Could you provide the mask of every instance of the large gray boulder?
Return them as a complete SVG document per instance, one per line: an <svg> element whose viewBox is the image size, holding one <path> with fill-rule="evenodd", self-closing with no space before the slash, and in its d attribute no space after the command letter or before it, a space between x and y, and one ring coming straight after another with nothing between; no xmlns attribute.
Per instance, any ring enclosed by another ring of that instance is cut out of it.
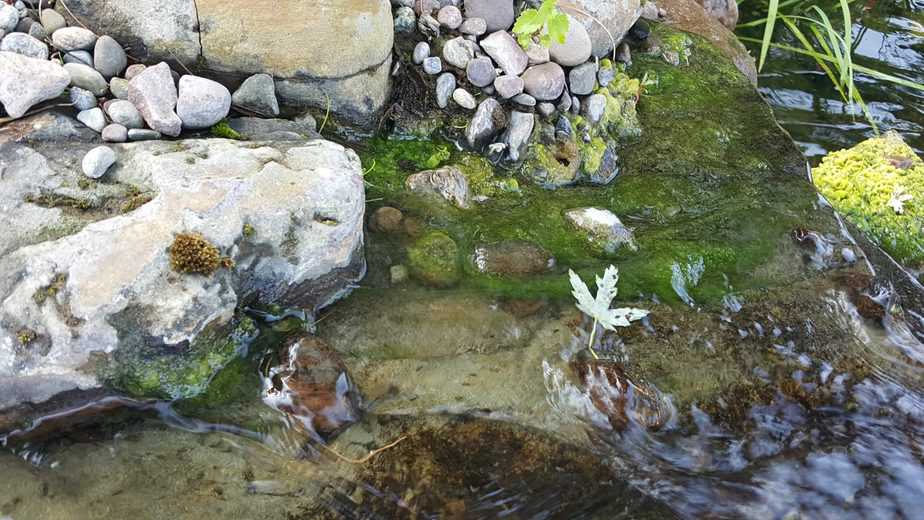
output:
<svg viewBox="0 0 924 520"><path fill-rule="evenodd" d="M33 133L31 140L0 142L0 221L6 231L0 235L0 410L24 402L42 402L63 391L114 386L137 394L176 397L192 395L235 353L224 342L210 343L230 329L237 308L255 300L315 310L341 296L362 273L363 180L359 159L353 151L323 140L270 143L221 140L154 141L111 146L118 158L103 183L80 181L78 162L93 145L87 131L67 118L47 114L19 130ZM195 234L222 256L221 267L208 274L179 273L171 263L171 249L182 234ZM61 138L69 139L69 147L60 146ZM187 351L200 357L188 360Z"/></svg>
<svg viewBox="0 0 924 520"><path fill-rule="evenodd" d="M249 75L264 73L274 76L279 101L285 106L302 109L309 106L330 110L334 115L353 123L369 125L388 99L394 28L390 2L386 0L326 0L321 8L314 2L254 0L137 0L129 3L119 0L71 0L67 5L80 21L101 34L108 34L132 49L133 55L145 62L180 60L205 75L234 88Z"/></svg>

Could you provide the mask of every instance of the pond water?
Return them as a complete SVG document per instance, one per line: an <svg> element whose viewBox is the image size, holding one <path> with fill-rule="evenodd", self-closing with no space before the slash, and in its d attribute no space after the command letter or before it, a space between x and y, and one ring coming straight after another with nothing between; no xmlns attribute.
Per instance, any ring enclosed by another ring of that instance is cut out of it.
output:
<svg viewBox="0 0 924 520"><path fill-rule="evenodd" d="M685 81L660 59L639 57L636 73L655 72L660 81L640 107L643 130L656 135L624 153L626 170L610 188L572 188L567 200L618 208L634 226L643 256L618 256L584 265L568 255L572 243L561 239L558 263L541 283L502 284L478 275L452 289L429 289L415 282L393 283L390 267L402 258L406 237L370 232L367 239L368 275L350 297L310 320L276 316L278 309L252 311L262 328L247 357L218 376L212 396L176 404L111 397L2 437L0 457L0 519L249 518L274 519L359 518L781 518L919 518L924 502L924 288L900 270L870 252L869 263L849 230L838 222L807 186L801 157L775 134L756 98L733 90L710 107L710 120L693 98L699 91L724 96L714 85ZM809 155L854 144L870 132L862 120L842 112L824 79L811 70L779 73L784 57L776 55L761 83L779 118ZM465 225L453 222L453 211L431 214L425 223L458 235L463 245L491 239L552 238L548 215L562 194L524 186L522 202L490 202ZM580 268L586 282L612 260L626 273L625 298L652 314L626 331L596 334L595 348L607 361L594 360L587 348L592 324L569 301L567 267ZM885 25L867 29L861 45L869 59L889 63L891 73L921 74L920 42L911 39L919 6L871 5ZM864 81L863 88L884 128L898 128L920 150L923 96ZM325 360L300 383L295 358L309 350L324 359L327 347L291 341L309 332L343 359ZM300 409L298 392L326 400L323 417ZM384 203L407 202L370 183L370 211ZM639 275L655 263L667 267L655 279ZM676 144L692 137L698 149L679 149ZM375 164L364 160L373 182Z"/></svg>
<svg viewBox="0 0 924 520"><path fill-rule="evenodd" d="M826 76L817 66L812 58L772 48L768 60L759 78L760 89L774 109L778 119L800 145L811 160L816 161L828 152L852 146L874 135L874 130L858 108L845 104ZM851 3L856 64L919 83L924 83L924 0L858 0ZM894 130L903 135L908 143L920 153L924 150L924 92L878 80L867 75L858 74L855 79L859 91L867 103L880 131ZM765 14L758 11L765 2L741 2L742 22L762 18ZM789 45L798 46L788 32L779 27L776 34ZM741 31L748 36L761 38L763 27ZM759 44L747 43L754 56L759 55Z"/></svg>

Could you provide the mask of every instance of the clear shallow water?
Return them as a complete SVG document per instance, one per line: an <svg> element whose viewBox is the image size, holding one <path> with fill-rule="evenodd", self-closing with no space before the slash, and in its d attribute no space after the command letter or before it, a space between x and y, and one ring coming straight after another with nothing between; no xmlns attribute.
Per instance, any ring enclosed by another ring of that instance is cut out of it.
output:
<svg viewBox="0 0 924 520"><path fill-rule="evenodd" d="M815 161L828 152L852 146L874 135L874 131L860 110L844 103L827 78L811 58L771 48L769 59L759 78L760 89L773 108L780 123L802 147L808 157ZM852 4L855 63L918 83L924 83L924 0L858 0ZM881 132L894 130L902 134L910 145L920 153L924 152L924 92L883 82L860 73L855 79L858 89L868 105ZM742 3L742 22L765 16L755 11L756 3ZM760 38L762 28L743 31L748 36ZM759 55L759 45L747 43L753 55ZM789 36L786 31L779 29L778 36ZM786 41L790 45L798 46L798 42Z"/></svg>
<svg viewBox="0 0 924 520"><path fill-rule="evenodd" d="M589 363L584 350L589 324L567 303L503 301L459 290L432 291L413 286L385 289L389 249L379 250L372 236L370 275L348 300L333 307L316 324L316 333L340 353L363 397L364 417L326 443L313 433L311 418L265 395L281 343L267 357L257 356L239 396L215 407L194 409L163 403L122 402L125 408L81 424L56 422L52 434L9 438L0 452L0 519L160 518L748 518L916 518L924 503L922 320L885 285L869 295L889 309L884 320L865 318L845 284L816 279L790 297L764 304L729 288L724 307L698 307L689 292L699 269L680 263L674 290L690 307L678 309L645 300L653 315L624 338L605 334L598 348L620 361L619 367ZM822 147L853 144L869 131L823 99L824 79L800 71L782 83L809 124L794 124L786 109L778 113L799 141ZM836 249L817 238L808 269L826 270ZM826 127L808 116L832 119ZM773 268L799 270L806 267L787 264ZM337 392L350 386L338 377Z"/></svg>

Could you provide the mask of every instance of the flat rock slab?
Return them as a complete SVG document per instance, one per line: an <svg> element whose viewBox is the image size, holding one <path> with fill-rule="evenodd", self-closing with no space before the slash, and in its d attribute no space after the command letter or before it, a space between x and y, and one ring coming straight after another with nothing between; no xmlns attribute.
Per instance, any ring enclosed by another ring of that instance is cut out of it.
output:
<svg viewBox="0 0 924 520"><path fill-rule="evenodd" d="M5 172L0 183L0 222L13 222L12 231L0 238L0 409L25 401L40 402L64 390L97 388L104 383L92 367L119 350L140 345L155 349L194 343L203 331L229 323L244 297L316 309L342 295L362 271L361 247L364 198L360 161L352 151L323 140L271 144L213 139L172 142L153 141L111 146L117 158L104 183L80 182L76 163L92 145L75 142L65 148L53 140L45 143L0 142L0 167ZM169 248L179 233L198 233L233 263L209 276L176 273L171 267ZM60 137L70 131L65 123L44 120ZM111 215L105 212L117 200Z"/></svg>

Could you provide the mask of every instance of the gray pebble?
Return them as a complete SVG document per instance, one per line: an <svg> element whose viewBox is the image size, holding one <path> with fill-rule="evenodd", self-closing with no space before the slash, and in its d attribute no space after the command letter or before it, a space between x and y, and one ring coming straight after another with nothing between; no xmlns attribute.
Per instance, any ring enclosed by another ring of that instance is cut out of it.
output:
<svg viewBox="0 0 924 520"><path fill-rule="evenodd" d="M496 91L502 98L507 99L511 98L523 92L524 87L524 83L522 79L516 76L503 75L495 79L493 86Z"/></svg>
<svg viewBox="0 0 924 520"><path fill-rule="evenodd" d="M535 106L537 102L534 97L526 93L522 93L512 98L513 102L526 107L531 107Z"/></svg>
<svg viewBox="0 0 924 520"><path fill-rule="evenodd" d="M102 96L106 94L108 90L108 83L98 71L86 65L77 63L66 63L64 68L70 76L72 85L88 90L97 96Z"/></svg>
<svg viewBox="0 0 924 520"><path fill-rule="evenodd" d="M128 139L132 141L159 140L162 136L159 132L149 129L128 129Z"/></svg>
<svg viewBox="0 0 924 520"><path fill-rule="evenodd" d="M48 33L41 23L35 23L30 26L28 33L31 36L41 41L43 41L48 37Z"/></svg>
<svg viewBox="0 0 924 520"><path fill-rule="evenodd" d="M266 116L277 117L280 113L280 109L275 92L275 80L268 74L262 73L251 76L245 80L232 96L232 104L237 107L254 112L258 114Z"/></svg>
<svg viewBox="0 0 924 520"><path fill-rule="evenodd" d="M475 99L467 90L460 88L456 88L452 95L453 100L461 107L468 110L474 110L477 104Z"/></svg>
<svg viewBox="0 0 924 520"><path fill-rule="evenodd" d="M106 111L113 122L132 129L139 129L144 128L144 121L142 116L135 106L129 101L119 99L105 104Z"/></svg>
<svg viewBox="0 0 924 520"><path fill-rule="evenodd" d="M423 34L428 37L433 38L439 37L440 31L439 32L440 27L439 23L434 17L429 14L426 14L419 17L417 23L417 29Z"/></svg>
<svg viewBox="0 0 924 520"><path fill-rule="evenodd" d="M77 114L76 119L86 126L99 133L106 125L106 120L103 111L98 107L82 111Z"/></svg>
<svg viewBox="0 0 924 520"><path fill-rule="evenodd" d="M13 6L9 5L4 2L0 2L0 32L9 33L14 31L19 22L20 17L18 12Z"/></svg>
<svg viewBox="0 0 924 520"><path fill-rule="evenodd" d="M441 25L451 30L455 30L462 24L463 20L462 14L458 7L450 5L441 8L436 16Z"/></svg>
<svg viewBox="0 0 924 520"><path fill-rule="evenodd" d="M104 35L97 40L94 49L94 68L97 70L107 79L118 76L124 71L127 65L127 56L120 44L110 36Z"/></svg>
<svg viewBox="0 0 924 520"><path fill-rule="evenodd" d="M413 53L413 63L418 65L422 64L424 60L430 56L430 47L428 43L423 41L416 44Z"/></svg>
<svg viewBox="0 0 924 520"><path fill-rule="evenodd" d="M427 57L423 62L423 68L424 72L430 75L434 75L439 74L442 70L442 63L440 57Z"/></svg>
<svg viewBox="0 0 924 520"><path fill-rule="evenodd" d="M605 67L598 70L597 75L597 80L601 87L606 87L614 80L615 76L615 69L612 67Z"/></svg>
<svg viewBox="0 0 924 520"><path fill-rule="evenodd" d="M570 93L566 90L561 97L557 105L557 109L563 113L565 113L569 111L572 105L572 99Z"/></svg>
<svg viewBox="0 0 924 520"><path fill-rule="evenodd" d="M65 27L55 31L52 35L52 41L55 47L63 51L84 50L92 49L97 41L97 37L93 32L81 27Z"/></svg>
<svg viewBox="0 0 924 520"><path fill-rule="evenodd" d="M66 27L66 20L62 15L53 9L47 8L42 10L40 17L41 23L48 34L52 34L59 29Z"/></svg>
<svg viewBox="0 0 924 520"><path fill-rule="evenodd" d="M590 123L597 124L602 118L604 114L606 106L606 97L600 94L595 94L590 96L585 100L584 107L584 113Z"/></svg>
<svg viewBox="0 0 924 520"><path fill-rule="evenodd" d="M84 89L77 87L71 87L69 93L70 101L78 111L85 111L97 107L97 98L90 92Z"/></svg>
<svg viewBox="0 0 924 520"><path fill-rule="evenodd" d="M92 68L93 66L93 59L92 54L87 51L79 50L77 51L72 51L63 53L63 60L65 64L70 63L76 63L86 65Z"/></svg>
<svg viewBox="0 0 924 520"><path fill-rule="evenodd" d="M485 34L487 31L487 24L483 18L466 18L459 27L460 33L468 35L479 36Z"/></svg>
<svg viewBox="0 0 924 520"><path fill-rule="evenodd" d="M537 105L537 111L543 116L548 118L555 113L556 107L552 103L546 102L542 102Z"/></svg>
<svg viewBox="0 0 924 520"><path fill-rule="evenodd" d="M101 133L104 142L121 143L127 141L127 137L128 129L122 125L113 123L106 126Z"/></svg>
<svg viewBox="0 0 924 520"><path fill-rule="evenodd" d="M444 62L459 69L465 69L470 61L475 57L475 53L478 45L461 37L456 37L445 42L442 51L442 57Z"/></svg>
<svg viewBox="0 0 924 520"><path fill-rule="evenodd" d="M571 107L570 111L574 114L579 114L581 107L581 102L579 96L571 95Z"/></svg>
<svg viewBox="0 0 924 520"><path fill-rule="evenodd" d="M115 153L111 148L104 146L100 146L89 151L85 156L82 162L82 170L87 177L94 179L98 179L102 177L116 161L116 157Z"/></svg>
<svg viewBox="0 0 924 520"><path fill-rule="evenodd" d="M580 95L588 95L592 93L596 87L597 73L597 65L593 62L587 62L573 68L569 73L569 82L570 90L573 94Z"/></svg>
<svg viewBox="0 0 924 520"><path fill-rule="evenodd" d="M466 75L469 82L478 87L485 87L492 84L497 75L494 65L490 58L485 57L481 57L470 60L466 68Z"/></svg>
<svg viewBox="0 0 924 520"><path fill-rule="evenodd" d="M443 73L438 78L436 84L436 93L437 105L441 108L446 108L454 90L456 89L456 80L454 75L450 73Z"/></svg>
<svg viewBox="0 0 924 520"><path fill-rule="evenodd" d="M231 94L226 87L215 81L197 76L189 75L183 75L179 81L176 113L181 119L183 127L193 129L208 128L222 120L228 115L232 100Z"/></svg>
<svg viewBox="0 0 924 520"><path fill-rule="evenodd" d="M417 18L413 9L405 6L401 6L395 11L394 26L397 33L412 33L416 29L417 23Z"/></svg>
<svg viewBox="0 0 924 520"><path fill-rule="evenodd" d="M109 85L111 94L118 99L127 99L128 95L129 81L123 78L113 77L110 81Z"/></svg>

